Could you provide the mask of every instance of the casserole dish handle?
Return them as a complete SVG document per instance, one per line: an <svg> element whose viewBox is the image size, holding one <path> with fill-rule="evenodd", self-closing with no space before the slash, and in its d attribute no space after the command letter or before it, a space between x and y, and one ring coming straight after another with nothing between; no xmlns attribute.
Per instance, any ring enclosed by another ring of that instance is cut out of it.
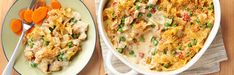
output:
<svg viewBox="0 0 234 75"><path fill-rule="evenodd" d="M112 57L113 55L111 51L108 51L108 53L106 57L107 59L105 62L105 64L108 70L111 70L109 71L115 75L135 75L139 74L139 73L133 70L133 69L126 73L122 73L116 70L113 66L111 62Z"/></svg>

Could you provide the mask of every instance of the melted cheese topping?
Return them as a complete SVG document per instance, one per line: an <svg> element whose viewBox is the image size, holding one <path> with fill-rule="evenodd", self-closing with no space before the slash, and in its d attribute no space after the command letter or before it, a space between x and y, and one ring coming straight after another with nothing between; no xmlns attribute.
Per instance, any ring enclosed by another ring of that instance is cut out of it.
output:
<svg viewBox="0 0 234 75"><path fill-rule="evenodd" d="M120 53L126 57L132 62L137 64L140 66L149 70L158 71L170 71L175 70L182 67L190 61L197 52L202 48L211 29L214 22L214 8L212 0L110 0L106 5L103 14L104 24L105 30L114 47Z"/></svg>
<svg viewBox="0 0 234 75"><path fill-rule="evenodd" d="M47 73L55 71L59 71L63 68L61 67L68 65L69 61L71 61L71 58L81 50L81 45L82 41L86 40L87 36L86 31L87 33L87 30L88 24L82 21L79 13L75 12L70 8L63 8L59 9L54 9L48 12L48 18L43 22L41 26L35 26L35 27L32 32L28 34L25 38L26 42L25 55L26 59L30 62L32 67L36 67L43 71L43 72Z"/></svg>

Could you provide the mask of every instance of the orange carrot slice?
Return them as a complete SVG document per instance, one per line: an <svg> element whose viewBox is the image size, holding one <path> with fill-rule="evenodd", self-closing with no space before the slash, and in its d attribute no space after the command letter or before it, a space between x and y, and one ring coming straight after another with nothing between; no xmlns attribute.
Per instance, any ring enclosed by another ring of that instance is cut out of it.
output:
<svg viewBox="0 0 234 75"><path fill-rule="evenodd" d="M37 23L34 23L39 26L43 23L43 20L41 21Z"/></svg>
<svg viewBox="0 0 234 75"><path fill-rule="evenodd" d="M48 8L46 7L40 7L34 11L32 17L32 19L34 23L38 23L42 21L46 16L48 11Z"/></svg>
<svg viewBox="0 0 234 75"><path fill-rule="evenodd" d="M31 23L32 21L32 17L33 11L28 9L29 10L25 10L24 15L24 19L27 23Z"/></svg>
<svg viewBox="0 0 234 75"><path fill-rule="evenodd" d="M56 0L51 0L51 5L53 9L57 9L61 8L61 4Z"/></svg>
<svg viewBox="0 0 234 75"><path fill-rule="evenodd" d="M15 32L16 35L21 35L22 34L22 30L18 32Z"/></svg>
<svg viewBox="0 0 234 75"><path fill-rule="evenodd" d="M17 19L13 19L11 22L11 28L12 32L16 32L14 33L19 32L22 30L22 24L21 20Z"/></svg>
<svg viewBox="0 0 234 75"><path fill-rule="evenodd" d="M20 10L19 15L20 19L23 20L24 20L24 15L25 9L21 9L23 10Z"/></svg>

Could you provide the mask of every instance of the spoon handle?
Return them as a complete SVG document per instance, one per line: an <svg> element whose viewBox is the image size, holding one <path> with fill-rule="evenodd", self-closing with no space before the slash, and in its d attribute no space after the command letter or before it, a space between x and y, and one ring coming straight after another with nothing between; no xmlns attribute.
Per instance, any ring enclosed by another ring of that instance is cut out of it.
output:
<svg viewBox="0 0 234 75"><path fill-rule="evenodd" d="M19 49L18 49L21 43L26 31L23 31L16 46L12 55L9 61L2 74L3 75L11 75L12 69L14 65L16 59L20 51Z"/></svg>

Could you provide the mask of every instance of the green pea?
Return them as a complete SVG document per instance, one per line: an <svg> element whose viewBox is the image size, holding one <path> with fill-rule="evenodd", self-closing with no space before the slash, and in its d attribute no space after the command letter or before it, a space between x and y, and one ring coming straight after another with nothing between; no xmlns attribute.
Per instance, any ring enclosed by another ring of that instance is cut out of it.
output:
<svg viewBox="0 0 234 75"><path fill-rule="evenodd" d="M71 36L75 39L79 38L80 34L72 34Z"/></svg>
<svg viewBox="0 0 234 75"><path fill-rule="evenodd" d="M64 52L62 52L57 56L59 57L57 57L59 61L64 61L65 60L64 56Z"/></svg>
<svg viewBox="0 0 234 75"><path fill-rule="evenodd" d="M136 5L136 10L140 10L140 6L138 5Z"/></svg>
<svg viewBox="0 0 234 75"><path fill-rule="evenodd" d="M192 47L192 44L190 43L189 42L188 47Z"/></svg>
<svg viewBox="0 0 234 75"><path fill-rule="evenodd" d="M212 28L212 24L211 23L207 23L207 27L210 28Z"/></svg>
<svg viewBox="0 0 234 75"><path fill-rule="evenodd" d="M145 42L145 40L144 36L141 36L140 39L141 42Z"/></svg>
<svg viewBox="0 0 234 75"><path fill-rule="evenodd" d="M134 55L134 51L132 49L130 52L129 50L129 55Z"/></svg>
<svg viewBox="0 0 234 75"><path fill-rule="evenodd" d="M35 68L36 66L37 68L37 64L33 62L30 63L31 67Z"/></svg>
<svg viewBox="0 0 234 75"><path fill-rule="evenodd" d="M70 42L67 44L69 48L73 47L73 42Z"/></svg>
<svg viewBox="0 0 234 75"><path fill-rule="evenodd" d="M158 44L158 42L156 38L154 36L153 38L152 36L151 41L154 46L157 46Z"/></svg>
<svg viewBox="0 0 234 75"><path fill-rule="evenodd" d="M168 68L172 65L169 63L165 64L162 65L166 68Z"/></svg>
<svg viewBox="0 0 234 75"><path fill-rule="evenodd" d="M51 41L45 41L45 45L48 46L50 42Z"/></svg>
<svg viewBox="0 0 234 75"><path fill-rule="evenodd" d="M124 36L120 36L119 40L122 41L126 41L126 38Z"/></svg>
<svg viewBox="0 0 234 75"><path fill-rule="evenodd" d="M142 12L141 14L140 12L138 15L138 18L143 16Z"/></svg>
<svg viewBox="0 0 234 75"><path fill-rule="evenodd" d="M117 50L119 53L123 53L124 48L117 48Z"/></svg>
<svg viewBox="0 0 234 75"><path fill-rule="evenodd" d="M152 14L150 13L148 13L147 16L147 17L151 18L149 17L152 17Z"/></svg>

